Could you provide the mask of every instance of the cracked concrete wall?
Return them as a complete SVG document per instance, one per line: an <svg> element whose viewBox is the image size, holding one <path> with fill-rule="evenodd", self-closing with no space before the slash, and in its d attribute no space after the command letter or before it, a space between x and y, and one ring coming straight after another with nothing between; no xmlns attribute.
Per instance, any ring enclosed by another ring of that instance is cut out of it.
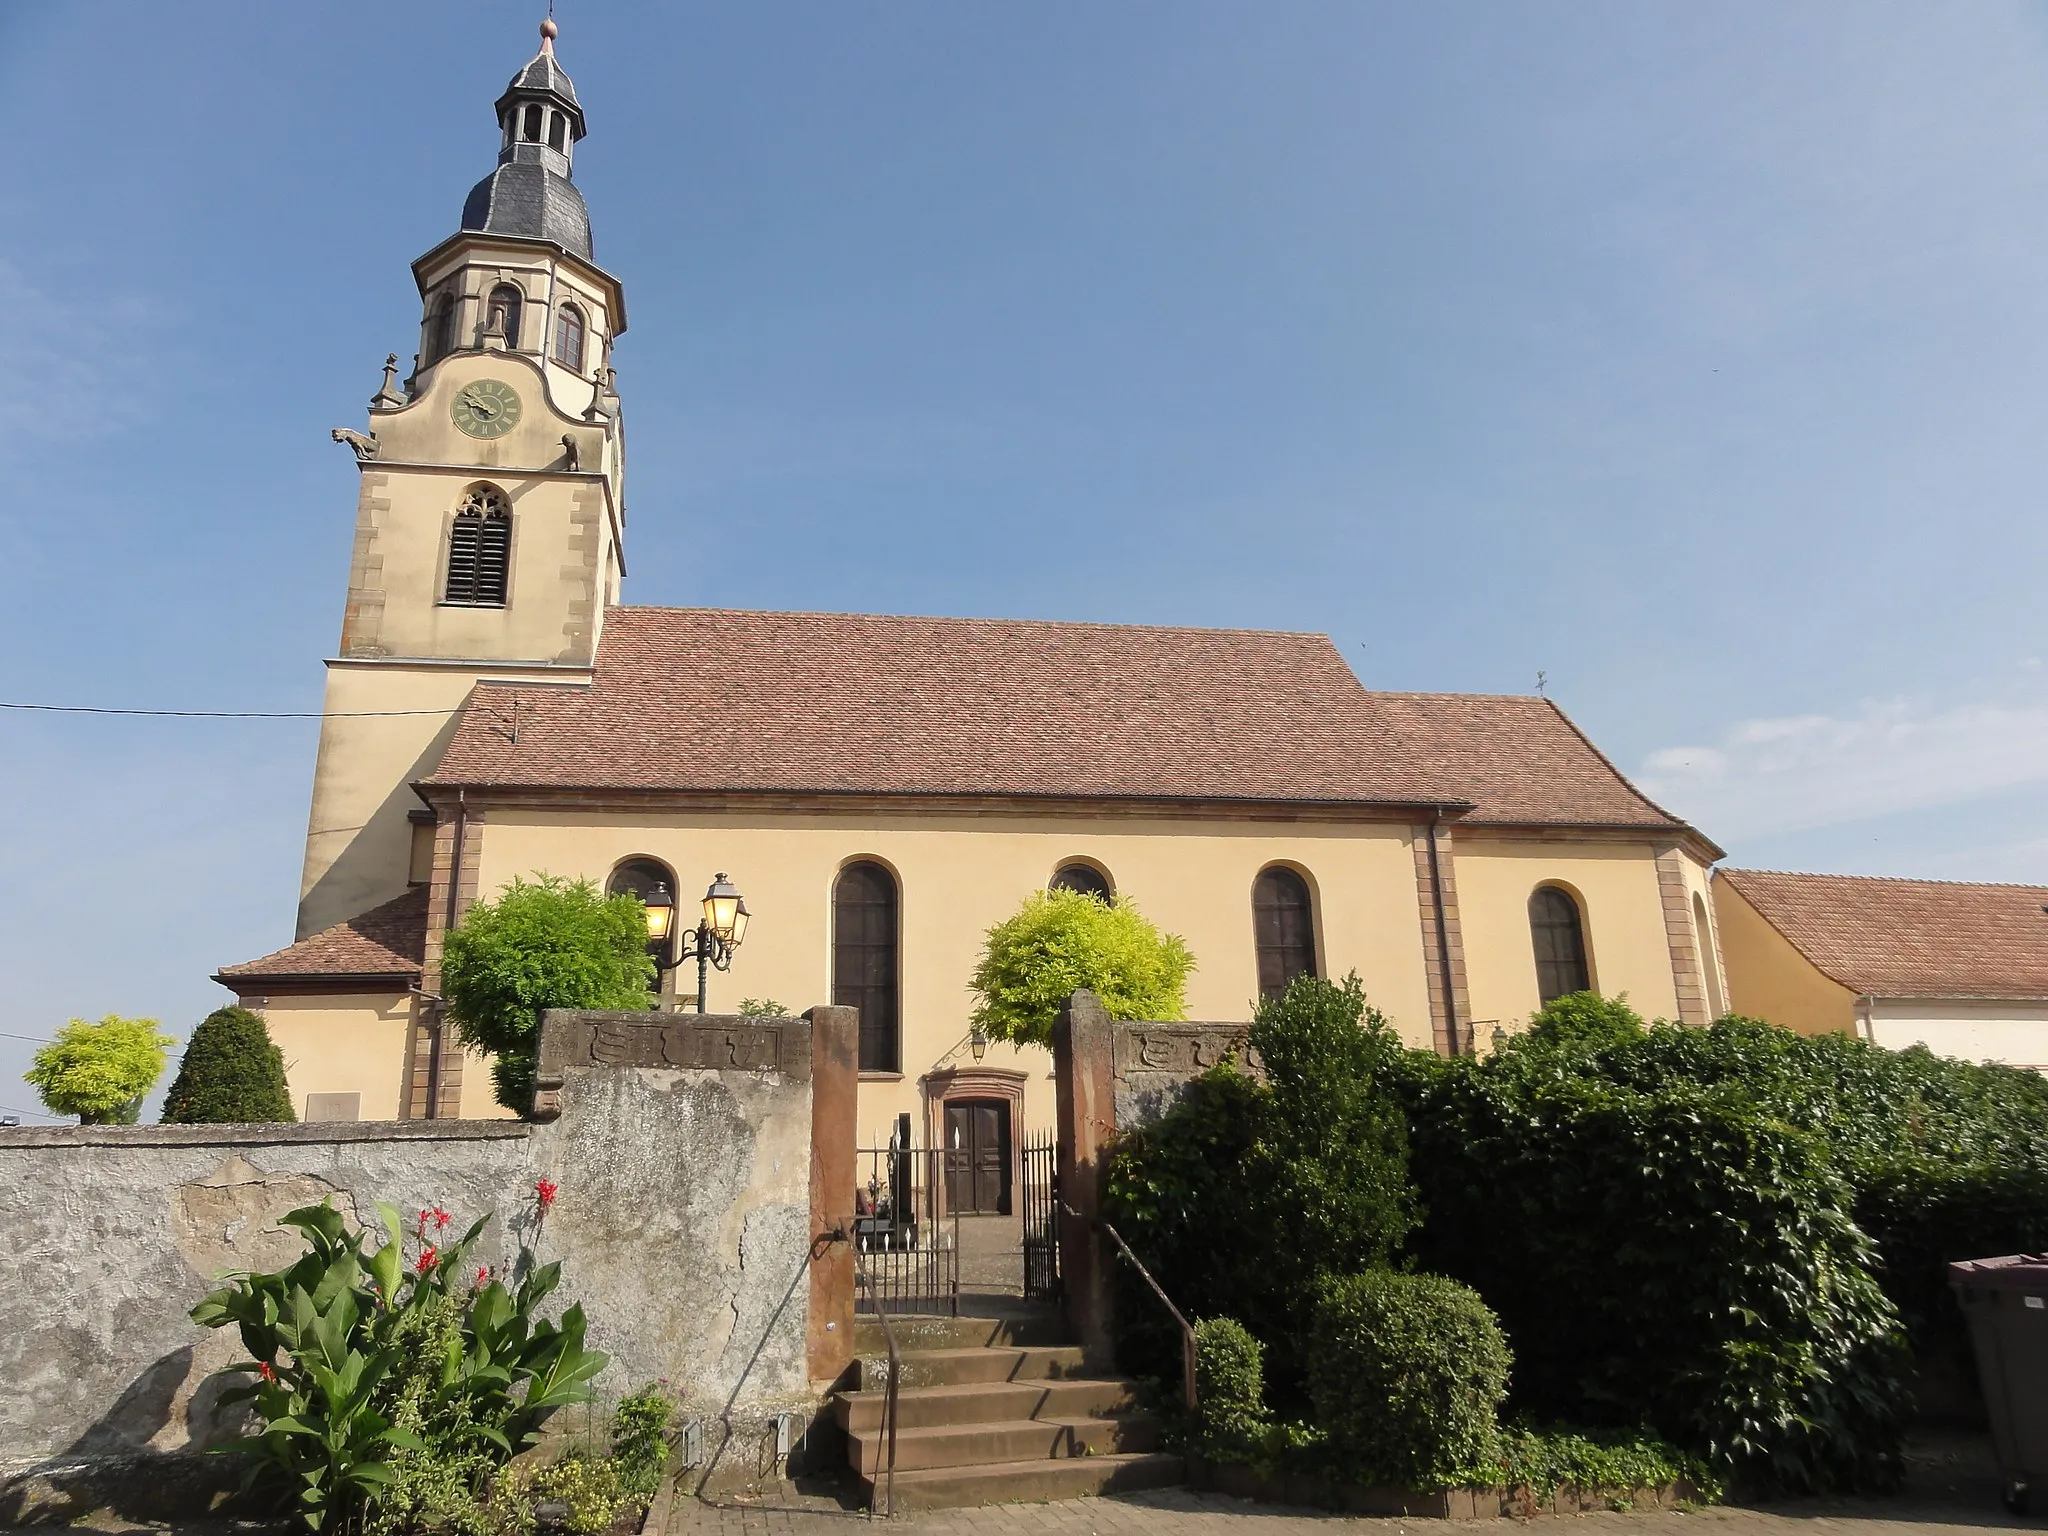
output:
<svg viewBox="0 0 2048 1536"><path fill-rule="evenodd" d="M301 1251L297 1234L274 1226L284 1212L328 1197L361 1221L384 1199L408 1213L440 1204L463 1224L489 1211L477 1262L503 1264L529 1243L540 1261L563 1260L563 1286L552 1306L583 1302L593 1345L613 1357L598 1386L603 1400L664 1377L683 1395L685 1416L755 1433L774 1412L806 1405L811 1082L777 1070L616 1068L567 1072L554 1123L427 1121L286 1126L114 1127L0 1129L0 1382L0 1479L58 1461L197 1451L235 1432L213 1406L220 1388L207 1377L242 1352L233 1331L199 1329L187 1312L225 1271L281 1268ZM545 1176L560 1186L555 1208L536 1226L535 1182Z"/></svg>

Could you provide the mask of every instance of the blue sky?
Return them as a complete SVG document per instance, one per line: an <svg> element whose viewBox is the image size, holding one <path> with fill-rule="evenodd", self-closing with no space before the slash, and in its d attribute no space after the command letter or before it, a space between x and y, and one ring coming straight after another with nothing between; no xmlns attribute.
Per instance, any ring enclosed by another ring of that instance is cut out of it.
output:
<svg viewBox="0 0 2048 1536"><path fill-rule="evenodd" d="M1287 627L1329 632L1370 687L1552 692L1622 767L1749 865L2048 882L2048 10L2025 4L1412 4L666 5L561 0L561 52L590 114L578 162L601 261L626 282L631 326L619 354L632 449L629 601ZM0 621L0 700L167 708L313 710L339 625L355 473L327 429L360 421L384 354L417 341L409 260L454 230L463 194L493 163L492 99L534 46L534 5L184 4L0 8L0 535L10 555ZM0 1034L43 1037L70 1014L151 1013L181 1034L221 996L206 974L289 939L314 739L313 724L0 715ZM25 1044L0 1037L0 1104L31 1107Z"/></svg>

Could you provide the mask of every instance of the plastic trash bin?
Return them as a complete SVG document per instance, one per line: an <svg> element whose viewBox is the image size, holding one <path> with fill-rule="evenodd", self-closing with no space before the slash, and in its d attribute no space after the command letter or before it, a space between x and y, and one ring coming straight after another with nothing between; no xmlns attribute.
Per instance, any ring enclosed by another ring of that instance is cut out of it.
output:
<svg viewBox="0 0 2048 1536"><path fill-rule="evenodd" d="M2031 1490L2037 1501L2048 1501L2048 1253L1962 1261L1949 1265L1949 1278L1969 1327L1997 1456L2005 1482L2005 1504L2012 1513L2026 1513Z"/></svg>

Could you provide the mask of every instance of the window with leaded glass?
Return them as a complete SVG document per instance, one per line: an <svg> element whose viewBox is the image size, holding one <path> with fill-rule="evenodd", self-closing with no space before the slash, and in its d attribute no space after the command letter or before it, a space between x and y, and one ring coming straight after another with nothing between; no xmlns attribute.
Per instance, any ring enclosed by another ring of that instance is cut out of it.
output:
<svg viewBox="0 0 2048 1536"><path fill-rule="evenodd" d="M1306 880L1295 870L1282 866L1271 866L1259 874L1253 892L1254 928L1260 995L1267 998L1279 996L1296 977L1317 974L1312 897Z"/></svg>
<svg viewBox="0 0 2048 1536"><path fill-rule="evenodd" d="M878 863L863 861L850 864L841 871L834 889L833 1004L859 1009L859 1069L865 1072L900 1072L899 895L894 875Z"/></svg>
<svg viewBox="0 0 2048 1536"><path fill-rule="evenodd" d="M1582 918L1578 903L1570 893L1556 886L1541 886L1531 895L1529 907L1540 1001L1544 1006L1560 996L1591 989Z"/></svg>
<svg viewBox="0 0 2048 1536"><path fill-rule="evenodd" d="M1070 862L1057 869L1050 883L1050 889L1066 890L1094 896L1107 904L1113 903L1114 898L1112 885L1107 875L1095 866L1079 862Z"/></svg>

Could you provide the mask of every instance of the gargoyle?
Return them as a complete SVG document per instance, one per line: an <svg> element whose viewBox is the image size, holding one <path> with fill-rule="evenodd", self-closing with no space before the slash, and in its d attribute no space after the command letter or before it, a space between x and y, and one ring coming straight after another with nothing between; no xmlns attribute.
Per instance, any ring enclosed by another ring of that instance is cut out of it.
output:
<svg viewBox="0 0 2048 1536"><path fill-rule="evenodd" d="M349 444L360 463L376 459L379 449L379 445L375 434L365 434L346 428L337 427L331 430L331 437L335 442Z"/></svg>
<svg viewBox="0 0 2048 1536"><path fill-rule="evenodd" d="M573 434L564 434L561 439L564 450L564 468L572 473L580 470L580 452L577 440Z"/></svg>

